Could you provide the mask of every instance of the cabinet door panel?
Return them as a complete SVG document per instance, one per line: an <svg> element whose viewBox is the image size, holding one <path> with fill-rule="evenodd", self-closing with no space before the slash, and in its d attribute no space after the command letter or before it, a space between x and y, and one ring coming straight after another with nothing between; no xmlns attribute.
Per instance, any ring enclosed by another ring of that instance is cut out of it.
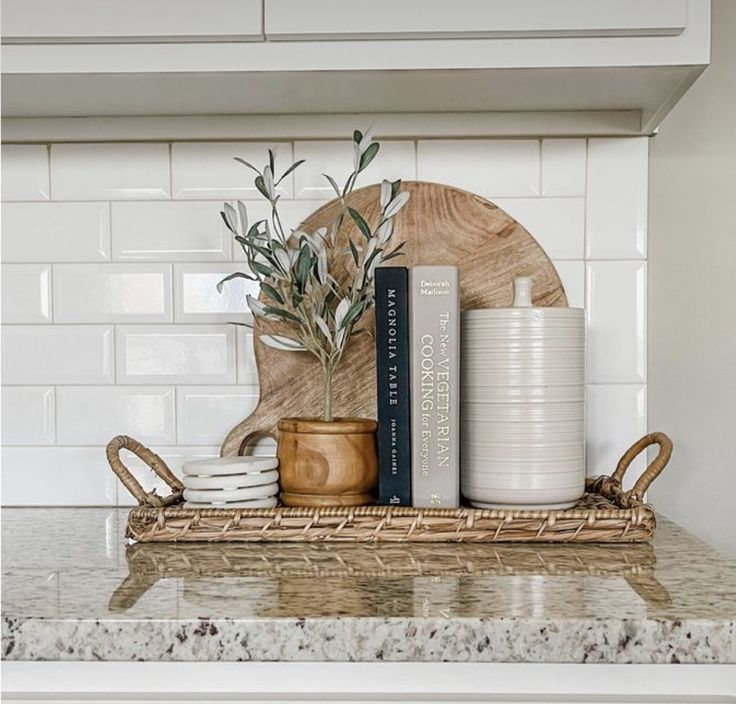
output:
<svg viewBox="0 0 736 704"><path fill-rule="evenodd" d="M262 0L85 0L2 0L2 30L4 43L86 43L109 42L212 41L262 40Z"/></svg>
<svg viewBox="0 0 736 704"><path fill-rule="evenodd" d="M269 39L372 39L507 37L622 36L678 35L685 29L687 0L452 0L372 0L366 7L342 0L265 0L265 18L266 34Z"/></svg>

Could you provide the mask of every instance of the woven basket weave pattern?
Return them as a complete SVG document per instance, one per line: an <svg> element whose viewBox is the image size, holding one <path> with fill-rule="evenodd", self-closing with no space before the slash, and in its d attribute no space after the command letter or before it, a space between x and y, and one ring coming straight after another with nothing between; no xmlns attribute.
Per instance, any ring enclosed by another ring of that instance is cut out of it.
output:
<svg viewBox="0 0 736 704"><path fill-rule="evenodd" d="M643 501L644 492L668 462L673 445L664 433L650 433L635 444L623 455L613 475L586 480L586 493L574 508L559 510L420 509L388 506L250 509L189 509L182 506L182 484L157 455L127 436L118 436L108 444L107 457L113 470L141 505L130 512L127 529L128 538L144 542L192 541L407 542L635 542L651 539L656 525L654 510ZM154 492L145 492L121 461L119 453L124 448L130 450L150 466L173 490L169 497L160 497ZM652 444L659 444L659 453L630 491L623 491L621 483L627 468L638 454Z"/></svg>

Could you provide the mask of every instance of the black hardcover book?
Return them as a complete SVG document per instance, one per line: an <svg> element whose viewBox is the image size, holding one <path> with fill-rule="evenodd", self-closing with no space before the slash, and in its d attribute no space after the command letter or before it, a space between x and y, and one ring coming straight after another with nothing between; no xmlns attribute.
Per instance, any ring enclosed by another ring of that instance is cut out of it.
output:
<svg viewBox="0 0 736 704"><path fill-rule="evenodd" d="M409 352L409 310L408 269L404 267L378 267L375 274L377 395L378 425L379 504L411 506L411 412Z"/></svg>

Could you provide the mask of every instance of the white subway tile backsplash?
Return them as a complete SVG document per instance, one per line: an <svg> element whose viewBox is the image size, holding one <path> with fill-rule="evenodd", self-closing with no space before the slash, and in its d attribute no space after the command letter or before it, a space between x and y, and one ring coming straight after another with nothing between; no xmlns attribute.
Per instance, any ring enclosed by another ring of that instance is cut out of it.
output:
<svg viewBox="0 0 736 704"><path fill-rule="evenodd" d="M104 447L3 447L1 451L2 463L1 483L3 506L103 506L116 504L118 479L110 470L106 460Z"/></svg>
<svg viewBox="0 0 736 704"><path fill-rule="evenodd" d="M270 143L246 142L173 143L172 148L172 178L174 198L185 199L210 199L214 198L233 199L258 198L260 194L254 184L256 173L233 158L240 157L261 171L268 162L268 148L272 149L275 156L276 178L280 176L292 163L292 145L287 142ZM277 190L282 196L290 197L293 192L292 183L292 173L281 182Z"/></svg>
<svg viewBox="0 0 736 704"><path fill-rule="evenodd" d="M52 145L50 155L52 199L57 200L118 200L159 199L170 197L169 145L153 143L85 143Z"/></svg>
<svg viewBox="0 0 736 704"><path fill-rule="evenodd" d="M53 386L4 386L0 393L2 404L2 445L52 445L56 442L55 431L55 399Z"/></svg>
<svg viewBox="0 0 736 704"><path fill-rule="evenodd" d="M335 197L334 191L323 174L327 174L334 178L341 188L349 175L353 170L353 149L351 141L297 141L294 145L294 160L307 159L294 173L296 198L330 200ZM416 153L414 141L382 141L377 155L371 163L359 176L356 187L366 186L386 179L393 181L397 179L412 180L416 178Z"/></svg>
<svg viewBox="0 0 736 704"><path fill-rule="evenodd" d="M259 397L257 388L232 386L210 387L177 387L177 429L179 442L189 445L220 445L229 431L238 423L246 418L256 407Z"/></svg>
<svg viewBox="0 0 736 704"><path fill-rule="evenodd" d="M417 147L417 180L449 184L493 200L500 197L535 196L540 195L540 144L538 140L419 140Z"/></svg>
<svg viewBox="0 0 736 704"><path fill-rule="evenodd" d="M71 323L116 322L170 322L172 318L172 288L170 264L158 264L139 263L135 264L110 264L103 266L91 264L56 264L53 269L54 291L54 318L56 322Z"/></svg>
<svg viewBox="0 0 736 704"><path fill-rule="evenodd" d="M71 203L8 203L2 207L2 254L4 262L102 262L110 259L110 206L106 203Z"/></svg>
<svg viewBox="0 0 736 704"><path fill-rule="evenodd" d="M6 384L109 384L114 382L113 345L113 330L111 326L99 325L6 325L3 329L2 381Z"/></svg>
<svg viewBox="0 0 736 704"><path fill-rule="evenodd" d="M47 323L51 321L50 289L51 283L51 266L42 264L2 264L1 302L3 323Z"/></svg>
<svg viewBox="0 0 736 704"><path fill-rule="evenodd" d="M116 345L117 383L122 384L148 383L153 384L222 384L235 382L235 333L232 325L182 325L152 326L119 326L116 331Z"/></svg>
<svg viewBox="0 0 736 704"><path fill-rule="evenodd" d="M247 327L241 326L237 326L236 336L237 372L237 383L243 385L257 385L259 382L254 347L253 331Z"/></svg>
<svg viewBox="0 0 736 704"><path fill-rule="evenodd" d="M647 423L646 386L625 384L609 385L596 385L587 386L587 472L589 476L610 475L615 469L620 458L631 445L646 433ZM624 488L628 490L646 467L646 453L642 453L633 462L624 478Z"/></svg>
<svg viewBox="0 0 736 704"><path fill-rule="evenodd" d="M122 261L139 260L164 261L230 261L232 235L225 226L219 214L222 208L222 202L152 202L148 203L113 203L111 209L113 240L113 259Z"/></svg>
<svg viewBox="0 0 736 704"><path fill-rule="evenodd" d="M586 284L586 312L588 331L587 364L588 383L641 383L646 381L646 263L639 261L601 261L587 263Z"/></svg>
<svg viewBox="0 0 736 704"><path fill-rule="evenodd" d="M542 159L541 172L542 184L541 195L546 196L584 196L586 192L586 141L582 139L543 139L542 144Z"/></svg>
<svg viewBox="0 0 736 704"><path fill-rule="evenodd" d="M3 199L2 219L3 419L3 501L10 505L104 505L136 503L108 469L104 445L118 432L133 435L157 452L178 476L184 460L216 456L227 431L251 413L258 401L258 377L251 329L226 323L250 321L244 295L258 293L254 283L235 279L217 294L216 283L233 271L248 271L244 255L219 216L223 200L243 199L251 223L271 216L269 205L253 186L254 173L231 158L238 154L261 169L267 161L267 143L257 142L220 143L7 145L3 147ZM469 190L495 202L531 232L554 262L571 306L585 307L588 324L587 458L589 474L610 473L624 450L646 431L646 231L647 139L465 139L384 141L376 161L362 174L358 186L390 178L429 180ZM301 157L308 160L281 184L280 215L288 232L334 196L320 173L344 178L353 163L349 141L305 140L275 143L279 171ZM140 460L126 453L125 460L145 488L171 492ZM266 439L255 448L256 454L274 454L274 440ZM644 467L644 457L636 459L626 488Z"/></svg>
<svg viewBox="0 0 736 704"><path fill-rule="evenodd" d="M586 257L590 259L642 259L646 257L648 181L648 137L631 138L590 139L588 151L587 213L587 248Z"/></svg>
<svg viewBox="0 0 736 704"><path fill-rule="evenodd" d="M566 294L569 307L581 308L585 308L585 264L581 261L557 260L553 262L561 281Z"/></svg>
<svg viewBox="0 0 736 704"><path fill-rule="evenodd" d="M223 284L222 293L218 292L216 286L225 276L238 271L248 273L247 266L235 264L178 264L174 266L175 306L175 321L184 323L209 322L243 322L251 319L246 300L247 295L257 296L259 289L258 283L242 278L233 279Z"/></svg>
<svg viewBox="0 0 736 704"><path fill-rule="evenodd" d="M118 386L92 387L62 386L57 388L57 444L62 445L104 445L117 434L130 435L145 444L176 444L175 401L174 389L170 387L136 387Z"/></svg>
<svg viewBox="0 0 736 704"><path fill-rule="evenodd" d="M521 224L538 242L552 259L582 259L584 247L585 198L497 198L492 201Z"/></svg>
<svg viewBox="0 0 736 704"><path fill-rule="evenodd" d="M2 145L1 155L2 169L2 201L39 201L48 200L50 196L48 149L46 145L9 145Z"/></svg>

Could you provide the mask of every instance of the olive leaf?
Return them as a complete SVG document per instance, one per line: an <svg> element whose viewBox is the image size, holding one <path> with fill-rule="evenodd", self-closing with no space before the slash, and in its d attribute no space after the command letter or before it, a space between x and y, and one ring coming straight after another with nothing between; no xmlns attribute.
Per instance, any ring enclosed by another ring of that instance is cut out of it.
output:
<svg viewBox="0 0 736 704"><path fill-rule="evenodd" d="M264 344L275 349L283 351L306 351L307 349L304 345L297 340L281 335L271 334L273 335L261 335L258 339Z"/></svg>
<svg viewBox="0 0 736 704"><path fill-rule="evenodd" d="M247 279L253 281L258 281L257 277L241 272L235 272L225 277L216 284L217 291L221 294L223 289L223 284L234 279L239 278Z"/></svg>

